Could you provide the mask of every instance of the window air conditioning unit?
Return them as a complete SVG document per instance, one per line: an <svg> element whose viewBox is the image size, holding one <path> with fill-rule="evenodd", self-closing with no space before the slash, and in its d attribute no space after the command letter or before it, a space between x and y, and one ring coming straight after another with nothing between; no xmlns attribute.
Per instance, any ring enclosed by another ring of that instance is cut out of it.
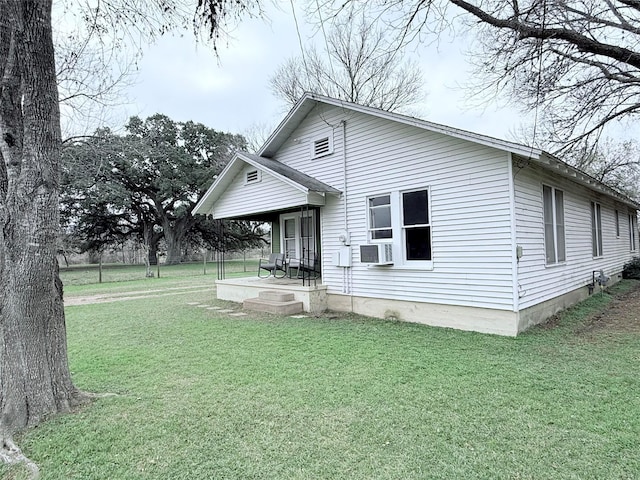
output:
<svg viewBox="0 0 640 480"><path fill-rule="evenodd" d="M392 243L380 243L378 244L374 244L360 245L360 262L375 265L393 265L393 252Z"/></svg>

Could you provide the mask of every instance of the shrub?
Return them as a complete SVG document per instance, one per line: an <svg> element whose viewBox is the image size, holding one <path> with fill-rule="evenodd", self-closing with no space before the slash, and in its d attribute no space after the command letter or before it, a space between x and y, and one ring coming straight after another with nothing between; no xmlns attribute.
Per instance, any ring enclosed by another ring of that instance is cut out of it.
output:
<svg viewBox="0 0 640 480"><path fill-rule="evenodd" d="M622 275L624 279L636 279L640 280L640 257L634 257L632 260L624 265Z"/></svg>

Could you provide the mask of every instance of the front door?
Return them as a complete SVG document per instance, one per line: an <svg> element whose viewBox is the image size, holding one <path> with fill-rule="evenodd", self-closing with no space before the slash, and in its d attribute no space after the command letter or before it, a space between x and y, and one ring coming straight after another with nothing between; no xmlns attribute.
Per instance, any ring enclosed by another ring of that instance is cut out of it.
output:
<svg viewBox="0 0 640 480"><path fill-rule="evenodd" d="M281 230L283 233L283 247L281 251L285 253L285 257L289 259L300 258L300 252L298 251L299 239L297 233L298 231L296 217L294 216L283 216L281 219Z"/></svg>
<svg viewBox="0 0 640 480"><path fill-rule="evenodd" d="M280 220L280 226L282 234L282 251L288 259L301 259L303 255L309 259L310 254L318 251L317 243L315 215L315 211L311 211L303 213L294 213L281 215Z"/></svg>

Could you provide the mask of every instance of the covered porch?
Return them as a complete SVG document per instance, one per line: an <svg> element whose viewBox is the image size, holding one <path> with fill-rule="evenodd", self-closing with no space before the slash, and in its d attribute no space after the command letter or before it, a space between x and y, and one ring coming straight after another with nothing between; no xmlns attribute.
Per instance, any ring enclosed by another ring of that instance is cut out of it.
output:
<svg viewBox="0 0 640 480"><path fill-rule="evenodd" d="M271 225L271 254L278 254L277 263L274 256L265 262L267 267L278 264L281 268L273 270L268 278L261 278L256 270L254 277L226 279L224 269L224 248L219 249L217 295L219 299L240 302L256 298L269 291L277 297L294 297L296 302L301 302L305 312L321 312L327 308L326 289L321 279L322 263L321 215L327 195L340 196L341 192L333 187L272 159L237 151L235 156L212 185L195 208L194 213L212 215L223 229L225 220L244 220L267 223ZM218 237L224 238L223 230ZM259 270L264 277L266 272Z"/></svg>

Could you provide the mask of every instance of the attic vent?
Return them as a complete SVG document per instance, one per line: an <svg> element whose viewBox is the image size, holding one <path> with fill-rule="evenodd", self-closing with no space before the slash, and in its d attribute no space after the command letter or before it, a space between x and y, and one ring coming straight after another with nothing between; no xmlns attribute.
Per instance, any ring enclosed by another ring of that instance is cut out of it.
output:
<svg viewBox="0 0 640 480"><path fill-rule="evenodd" d="M313 158L321 157L333 153L333 144L331 136L324 136L326 137L319 138L313 141L312 146L313 149L312 154Z"/></svg>
<svg viewBox="0 0 640 480"><path fill-rule="evenodd" d="M260 176L258 170L253 170L246 172L246 176L245 183L247 184L252 183L256 183L260 181Z"/></svg>

